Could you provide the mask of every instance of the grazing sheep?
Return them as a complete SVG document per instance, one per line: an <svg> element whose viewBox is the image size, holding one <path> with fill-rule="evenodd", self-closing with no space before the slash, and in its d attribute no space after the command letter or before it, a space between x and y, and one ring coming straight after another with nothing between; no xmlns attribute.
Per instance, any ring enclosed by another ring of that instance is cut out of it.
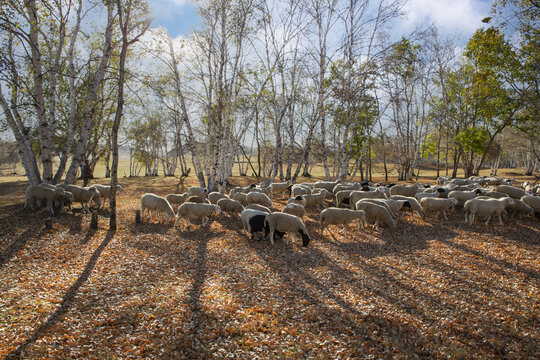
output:
<svg viewBox="0 0 540 360"><path fill-rule="evenodd" d="M194 195L193 196L189 196L184 203L186 202L197 203L204 203L209 204L209 201L205 198L200 196Z"/></svg>
<svg viewBox="0 0 540 360"><path fill-rule="evenodd" d="M235 200L227 198L223 198L223 199L218 200L217 205L221 208L221 212L232 213L241 213L244 209L244 208L241 203Z"/></svg>
<svg viewBox="0 0 540 360"><path fill-rule="evenodd" d="M400 195L404 196L413 197L418 193L420 189L418 185L416 184L409 185L403 184L399 184L401 185L396 185L392 187L391 186L390 193L392 195Z"/></svg>
<svg viewBox="0 0 540 360"><path fill-rule="evenodd" d="M251 239L262 240L263 236L264 220L266 217L267 213L258 210L248 209L244 209L240 215L243 227L251 235ZM255 217L259 217L254 220L255 221L250 222L250 220Z"/></svg>
<svg viewBox="0 0 540 360"><path fill-rule="evenodd" d="M356 190L342 190L335 193L335 206L338 207L341 203L345 203L346 205L350 205L350 197L352 192Z"/></svg>
<svg viewBox="0 0 540 360"><path fill-rule="evenodd" d="M397 226L396 225L396 221L391 215L386 208L378 204L363 201L359 201L355 204L356 210L361 210L365 211L367 221L374 222L374 227L379 230L379 225L381 222L393 227Z"/></svg>
<svg viewBox="0 0 540 360"><path fill-rule="evenodd" d="M435 198L423 198L420 202L422 207L425 212L432 211L436 211L437 215L436 218L438 219L440 213L442 213L445 219L448 220L445 210L454 209L458 202L456 198L451 197L447 199Z"/></svg>
<svg viewBox="0 0 540 360"><path fill-rule="evenodd" d="M164 213L168 218L172 220L176 217L173 209L169 202L164 198L160 196L150 193L146 193L141 196L141 220L144 216L145 210L148 210L149 218L152 219L152 211L155 211L157 213L158 221L161 221L160 216L161 213Z"/></svg>
<svg viewBox="0 0 540 360"><path fill-rule="evenodd" d="M540 191L540 184L536 184L535 186L534 182L532 185L530 182L527 181L521 184L524 190L527 194L538 194Z"/></svg>
<svg viewBox="0 0 540 360"><path fill-rule="evenodd" d="M499 185L494 188L495 191L506 194L511 197L515 199L520 199L524 196L526 195L525 191L519 188L508 185Z"/></svg>
<svg viewBox="0 0 540 360"><path fill-rule="evenodd" d="M540 197L531 195L524 195L520 200L527 205L533 208L536 213L540 213Z"/></svg>
<svg viewBox="0 0 540 360"><path fill-rule="evenodd" d="M499 219L500 224L503 225L501 215L507 206L513 204L514 200L509 197L498 199L472 199L467 201L464 206L465 216L465 222L471 224L472 224L476 216L487 216L486 225L493 216L497 215Z"/></svg>
<svg viewBox="0 0 540 360"><path fill-rule="evenodd" d="M249 209L245 209L240 215L244 229L251 235L251 239L260 241L264 238L263 234L264 226L264 221L268 213L256 210ZM284 234L276 231L276 235L280 238L282 238Z"/></svg>
<svg viewBox="0 0 540 360"><path fill-rule="evenodd" d="M71 211L71 206L74 200L74 197L72 193L64 190L65 191L64 195L58 197L53 203L53 210L57 210L61 213L66 205ZM50 184L41 183L41 184L36 185L38 186L52 190L60 189L64 189L64 187L57 186Z"/></svg>
<svg viewBox="0 0 540 360"><path fill-rule="evenodd" d="M207 193L208 195L208 191L206 188L202 187L199 187L193 186L189 188L187 192L189 196L198 196L204 198L206 198Z"/></svg>
<svg viewBox="0 0 540 360"><path fill-rule="evenodd" d="M272 202L271 200L266 194L262 193L255 192L251 192L247 194L246 199L247 203L250 204L252 203L266 206L270 208L272 206Z"/></svg>
<svg viewBox="0 0 540 360"><path fill-rule="evenodd" d="M494 191L489 191L485 193L485 196L487 196L491 198L495 198L497 199L501 198L508 197L508 194L498 192Z"/></svg>
<svg viewBox="0 0 540 360"><path fill-rule="evenodd" d="M421 199L429 197L434 198L439 198L439 193L437 192L421 192L416 194L415 193L415 198L420 201L421 201Z"/></svg>
<svg viewBox="0 0 540 360"><path fill-rule="evenodd" d="M273 198L273 188L269 186L267 187L253 187L248 191L251 192L257 192L262 193L266 195L271 198Z"/></svg>
<svg viewBox="0 0 540 360"><path fill-rule="evenodd" d="M256 187L256 185L254 184L250 184L249 186L245 187L235 187L231 189L229 193L229 197L232 198L235 193L242 193L247 194L251 189Z"/></svg>
<svg viewBox="0 0 540 360"><path fill-rule="evenodd" d="M325 189L321 189L319 193L315 194L307 194L302 196L305 198L306 203L305 207L308 207L317 206L320 208L324 206L325 200L328 196L332 197L332 193L331 193Z"/></svg>
<svg viewBox="0 0 540 360"><path fill-rule="evenodd" d="M329 192L333 194L333 190L337 184L341 183L342 182L341 179L339 179L335 181L318 181L313 184L313 189L325 189Z"/></svg>
<svg viewBox="0 0 540 360"><path fill-rule="evenodd" d="M385 192L379 189L377 189L373 191L355 191L351 192L349 201L351 206L351 209L355 209L354 207L356 203L357 202L362 199L373 198L378 198L385 199L386 197Z"/></svg>
<svg viewBox="0 0 540 360"><path fill-rule="evenodd" d="M74 185L65 185L65 190L73 193L74 197L74 201L81 203L83 212L91 213L90 212L87 204L94 200L94 204L99 208L101 207L101 199L99 191L95 188L89 187L81 187Z"/></svg>
<svg viewBox="0 0 540 360"><path fill-rule="evenodd" d="M422 207L418 201L415 197L410 197L398 195L393 195L389 198L391 199L400 200L405 200L409 203L410 207L408 207L411 212L411 213L414 218L414 212L418 213L422 219L423 218L425 217L425 214L422 208ZM404 210L404 208L401 209Z"/></svg>
<svg viewBox="0 0 540 360"><path fill-rule="evenodd" d="M357 202L368 202L377 204L382 206L386 208L386 209L395 221L397 219L397 215L395 213L389 205L387 201L387 199L374 199L368 198L366 199L361 199ZM396 201L398 200L393 200Z"/></svg>
<svg viewBox="0 0 540 360"><path fill-rule="evenodd" d="M303 205L296 203L290 203L283 207L282 212L285 213L294 215L300 218L301 219L304 217L305 213L305 209Z"/></svg>
<svg viewBox="0 0 540 360"><path fill-rule="evenodd" d="M276 231L286 233L291 232L295 232L299 233L302 238L302 244L304 247L308 246L310 240L307 229L301 219L293 215L288 214L280 212L273 212L275 213L268 214L264 222L264 234L265 238L269 236L270 241L273 246L274 242L274 234ZM288 239L287 242L288 245Z"/></svg>
<svg viewBox="0 0 540 360"><path fill-rule="evenodd" d="M249 209L258 210L266 213L270 213L272 212L268 207L258 204L249 204L245 206L245 209Z"/></svg>
<svg viewBox="0 0 540 360"><path fill-rule="evenodd" d="M110 197L111 187L110 185L94 184L89 187L93 187L96 188L99 192L100 196L103 201L103 204L107 203L104 201ZM117 193L122 192L123 192L123 189L121 185L117 185L117 190L116 188Z"/></svg>
<svg viewBox="0 0 540 360"><path fill-rule="evenodd" d="M236 192L230 197L233 199L240 202L243 206L246 206L248 203L247 198L247 194L245 193L240 192Z"/></svg>
<svg viewBox="0 0 540 360"><path fill-rule="evenodd" d="M212 193L208 194L207 198L210 202L212 204L217 204L217 202L221 199L225 198L229 198L228 196L219 192L210 192Z"/></svg>
<svg viewBox="0 0 540 360"><path fill-rule="evenodd" d="M172 205L179 205L187 201L188 197L189 197L188 193L185 193L181 194L169 194L166 196L166 200Z"/></svg>
<svg viewBox="0 0 540 360"><path fill-rule="evenodd" d="M366 222L366 212L363 210L356 210L344 209L335 207L331 207L326 209L322 211L320 215L321 236L328 225L343 225L342 232L346 226L348 226L352 221L357 220L359 221L359 226L365 226Z"/></svg>
<svg viewBox="0 0 540 360"><path fill-rule="evenodd" d="M311 188L308 187L304 185L298 184L296 184L292 186L291 195L292 196L294 197L300 195L311 194Z"/></svg>
<svg viewBox="0 0 540 360"><path fill-rule="evenodd" d="M460 190L456 190L452 191L448 194L448 198L454 198L458 201L457 205L462 206L463 206L465 202L469 200L474 198L482 193L481 190L477 189L476 190L466 191Z"/></svg>
<svg viewBox="0 0 540 360"><path fill-rule="evenodd" d="M334 195L343 190L358 190L363 186L359 183L345 183L343 184L338 184L333 188L332 192Z"/></svg>
<svg viewBox="0 0 540 360"><path fill-rule="evenodd" d="M522 215L529 215L533 217L534 217L534 209L530 206L525 203L521 200L513 199L513 204L509 204L506 208L509 212L511 214L511 218L513 218L515 214L518 214L521 219Z"/></svg>
<svg viewBox="0 0 540 360"><path fill-rule="evenodd" d="M311 190L313 190L314 184L315 183L308 182L305 182L298 184L306 187L307 187Z"/></svg>
<svg viewBox="0 0 540 360"><path fill-rule="evenodd" d="M289 199L288 198L287 204L289 204L293 203L301 205L304 207L306 206L306 200L304 196L300 195L297 196Z"/></svg>
<svg viewBox="0 0 540 360"><path fill-rule="evenodd" d="M35 206L36 201L41 202L45 202L47 206L47 210L54 215L54 205L55 201L60 201L65 195L65 190L61 188L56 188L54 189L42 186L36 185L27 187L26 195L25 208L29 206L32 210L36 210Z"/></svg>
<svg viewBox="0 0 540 360"><path fill-rule="evenodd" d="M290 189L291 182L290 181L286 181L284 182L274 182L269 185L272 189L274 196L277 196L277 194L282 194L282 195L289 189Z"/></svg>
<svg viewBox="0 0 540 360"><path fill-rule="evenodd" d="M202 226L205 227L208 222L209 216L214 215L218 215L221 213L221 209L218 205L205 203L199 203L185 202L178 207L177 219L174 224L175 227L177 223L182 217L187 219L189 224L193 224L191 222L192 219L202 219Z"/></svg>

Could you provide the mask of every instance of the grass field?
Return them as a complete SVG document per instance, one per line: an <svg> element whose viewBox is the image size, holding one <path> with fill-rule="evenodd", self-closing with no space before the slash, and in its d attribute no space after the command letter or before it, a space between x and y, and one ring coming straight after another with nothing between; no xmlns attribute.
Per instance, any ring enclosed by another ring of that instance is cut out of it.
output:
<svg viewBox="0 0 540 360"><path fill-rule="evenodd" d="M177 227L153 221L135 225L134 216L142 193L151 191L161 195L184 190L196 181L192 176L180 184L176 178L120 178L125 190L119 197L118 232L108 232L108 211L99 210L99 229L89 229L90 218L77 210L54 217L53 231L45 230L44 221L50 214L23 209L26 178L0 176L0 358L48 359L115 359L119 358L208 359L341 359L362 358L527 359L540 358L540 222L538 218L506 220L504 227L497 223L464 225L462 212L449 214L449 220L436 220L429 214L424 220L406 213L395 228L361 229L355 223L346 231L331 227L332 233L319 233L319 211L311 208L304 219L312 240L304 249L297 237L288 233L289 244L250 241L237 217L215 216L207 228L180 221ZM525 180L519 169L502 170L499 174ZM245 185L255 179L232 177L233 184ZM274 209L281 209L286 199L274 199ZM421 181L431 180L432 173L425 171Z"/></svg>

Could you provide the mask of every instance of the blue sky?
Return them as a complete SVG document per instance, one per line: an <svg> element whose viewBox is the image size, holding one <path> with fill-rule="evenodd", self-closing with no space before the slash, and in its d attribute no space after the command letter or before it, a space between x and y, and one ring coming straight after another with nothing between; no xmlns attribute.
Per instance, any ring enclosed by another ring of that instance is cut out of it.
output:
<svg viewBox="0 0 540 360"><path fill-rule="evenodd" d="M441 34L460 35L464 43L473 34L475 30L482 26L481 20L489 15L490 8L492 4L492 0L409 0L405 8L407 12L407 17L398 21L394 28L395 36L400 37L412 31L415 27L429 24L433 22L437 24ZM194 3L190 0L150 0L155 19L153 25L157 27L161 26L167 29L171 37L186 36L195 28L200 27L200 20Z"/></svg>
<svg viewBox="0 0 540 360"><path fill-rule="evenodd" d="M186 0L152 0L150 2L153 12L154 18L153 27L162 27L166 28L170 36L174 38L182 35L187 36L192 30L200 25L200 19L195 5L192 1Z"/></svg>

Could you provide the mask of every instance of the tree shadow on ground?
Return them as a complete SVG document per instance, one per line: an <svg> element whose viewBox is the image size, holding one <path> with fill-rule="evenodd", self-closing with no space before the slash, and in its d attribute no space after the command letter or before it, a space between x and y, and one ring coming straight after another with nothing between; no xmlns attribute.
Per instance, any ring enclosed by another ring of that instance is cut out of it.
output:
<svg viewBox="0 0 540 360"><path fill-rule="evenodd" d="M83 284L87 281L101 254L110 242L114 236L114 232L109 231L101 243L93 253L81 274L79 276L75 283L70 287L64 295L59 305L56 309L38 329L29 337L25 341L18 345L16 349L6 356L6 359L17 359L22 357L25 350L34 343L52 327L59 322L69 309L74 301L76 296Z"/></svg>

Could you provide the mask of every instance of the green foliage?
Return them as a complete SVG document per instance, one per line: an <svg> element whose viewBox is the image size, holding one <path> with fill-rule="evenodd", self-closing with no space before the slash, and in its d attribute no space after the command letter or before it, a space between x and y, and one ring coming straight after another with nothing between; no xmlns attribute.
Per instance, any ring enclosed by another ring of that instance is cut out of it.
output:
<svg viewBox="0 0 540 360"><path fill-rule="evenodd" d="M427 158L432 155L436 154L438 149L437 144L437 140L435 134L430 134L426 139L425 143L421 145L421 157L423 158Z"/></svg>
<svg viewBox="0 0 540 360"><path fill-rule="evenodd" d="M456 142L466 151L470 151L477 154L480 154L488 150L488 144L490 137L489 133L486 128L477 127L470 127L460 132L455 138Z"/></svg>

